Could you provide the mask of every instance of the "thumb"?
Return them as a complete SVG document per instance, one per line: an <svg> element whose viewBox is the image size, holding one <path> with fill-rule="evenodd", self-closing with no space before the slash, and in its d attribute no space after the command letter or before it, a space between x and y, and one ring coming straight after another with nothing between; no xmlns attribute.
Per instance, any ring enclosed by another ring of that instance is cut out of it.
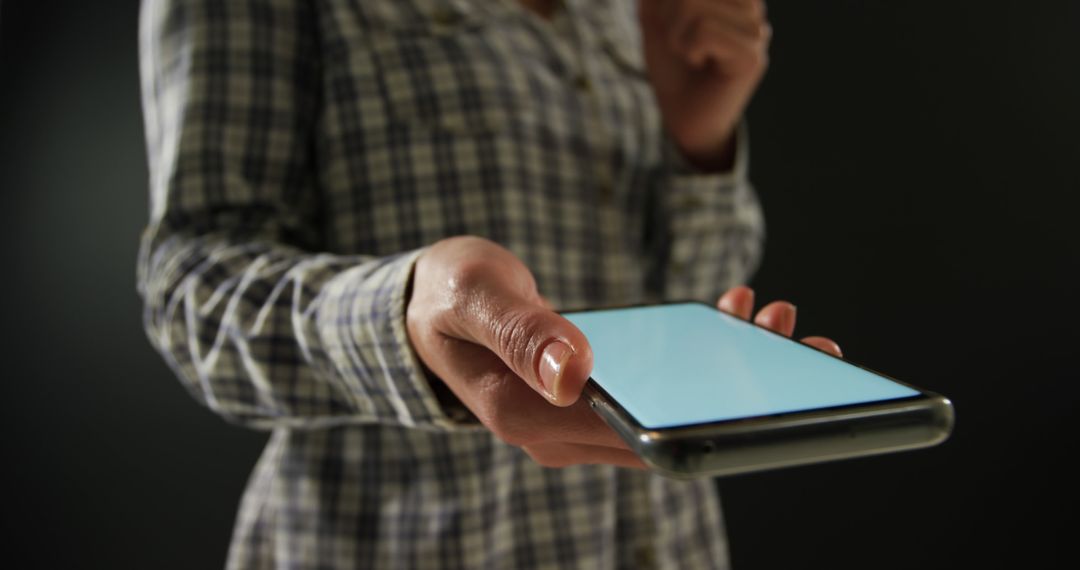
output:
<svg viewBox="0 0 1080 570"><path fill-rule="evenodd" d="M514 291L489 288L480 295L463 327L472 340L492 351L516 374L554 405L569 406L576 402L591 372L593 361L591 348L583 333L567 319L543 306L536 300L520 296Z"/></svg>

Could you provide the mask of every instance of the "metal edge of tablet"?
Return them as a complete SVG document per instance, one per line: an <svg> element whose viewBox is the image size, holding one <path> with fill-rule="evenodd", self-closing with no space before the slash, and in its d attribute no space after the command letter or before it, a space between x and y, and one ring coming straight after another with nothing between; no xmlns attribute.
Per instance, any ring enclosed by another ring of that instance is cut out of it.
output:
<svg viewBox="0 0 1080 570"><path fill-rule="evenodd" d="M661 429L643 428L598 386L590 381L584 393L595 410L632 448L655 471L671 478L686 479L707 476L722 476L930 447L941 443L949 437L955 419L951 402L943 396L925 391L916 397L848 407Z"/></svg>

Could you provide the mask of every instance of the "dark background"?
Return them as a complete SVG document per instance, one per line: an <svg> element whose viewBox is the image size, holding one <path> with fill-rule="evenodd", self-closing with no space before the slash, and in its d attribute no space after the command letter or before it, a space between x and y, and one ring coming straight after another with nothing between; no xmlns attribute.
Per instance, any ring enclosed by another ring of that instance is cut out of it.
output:
<svg viewBox="0 0 1080 570"><path fill-rule="evenodd" d="M800 332L833 335L851 358L952 397L959 420L952 440L932 450L730 478L721 481L736 568L951 568L965 562L1024 567L1056 566L1075 557L1077 476L1067 460L1077 449L1076 299L1072 270L1079 265L1073 196L1080 188L1080 2L905 2L893 0L773 0L769 10L775 29L771 70L750 110L753 144L752 173L766 207L770 236L764 265L754 282L762 299L786 297L800 304ZM144 339L133 282L137 237L146 218L146 172L137 78L135 1L8 2L0 4L0 287L3 303L3 445L5 558L37 567L205 568L222 566L238 498L265 436L228 425L192 401Z"/></svg>

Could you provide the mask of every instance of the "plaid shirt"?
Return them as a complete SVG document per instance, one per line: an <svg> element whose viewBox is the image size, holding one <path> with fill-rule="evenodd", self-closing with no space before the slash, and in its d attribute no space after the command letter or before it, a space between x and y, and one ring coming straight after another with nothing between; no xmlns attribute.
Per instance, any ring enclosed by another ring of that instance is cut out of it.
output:
<svg viewBox="0 0 1080 570"><path fill-rule="evenodd" d="M139 286L149 338L194 397L227 420L274 432L243 496L228 562L231 568L706 568L727 566L727 549L713 481L679 482L605 465L547 469L454 413L425 377L404 328L405 287L413 264L423 247L449 235L486 236L512 250L534 272L540 291L558 307L580 307L692 298L713 301L722 290L747 278L759 255L763 227L757 202L747 181L745 137L733 173L704 175L689 169L665 137L644 69L632 0L568 0L550 23L508 0L146 0L142 12L140 48L150 168L151 214L139 257Z"/></svg>

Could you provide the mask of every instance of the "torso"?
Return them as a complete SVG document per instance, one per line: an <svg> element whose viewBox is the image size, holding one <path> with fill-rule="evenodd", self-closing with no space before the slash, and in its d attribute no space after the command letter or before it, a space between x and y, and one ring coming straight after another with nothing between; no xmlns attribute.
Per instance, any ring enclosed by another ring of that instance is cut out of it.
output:
<svg viewBox="0 0 1080 570"><path fill-rule="evenodd" d="M560 4L560 0L518 0L520 4L529 10L546 19L550 20L558 9Z"/></svg>

